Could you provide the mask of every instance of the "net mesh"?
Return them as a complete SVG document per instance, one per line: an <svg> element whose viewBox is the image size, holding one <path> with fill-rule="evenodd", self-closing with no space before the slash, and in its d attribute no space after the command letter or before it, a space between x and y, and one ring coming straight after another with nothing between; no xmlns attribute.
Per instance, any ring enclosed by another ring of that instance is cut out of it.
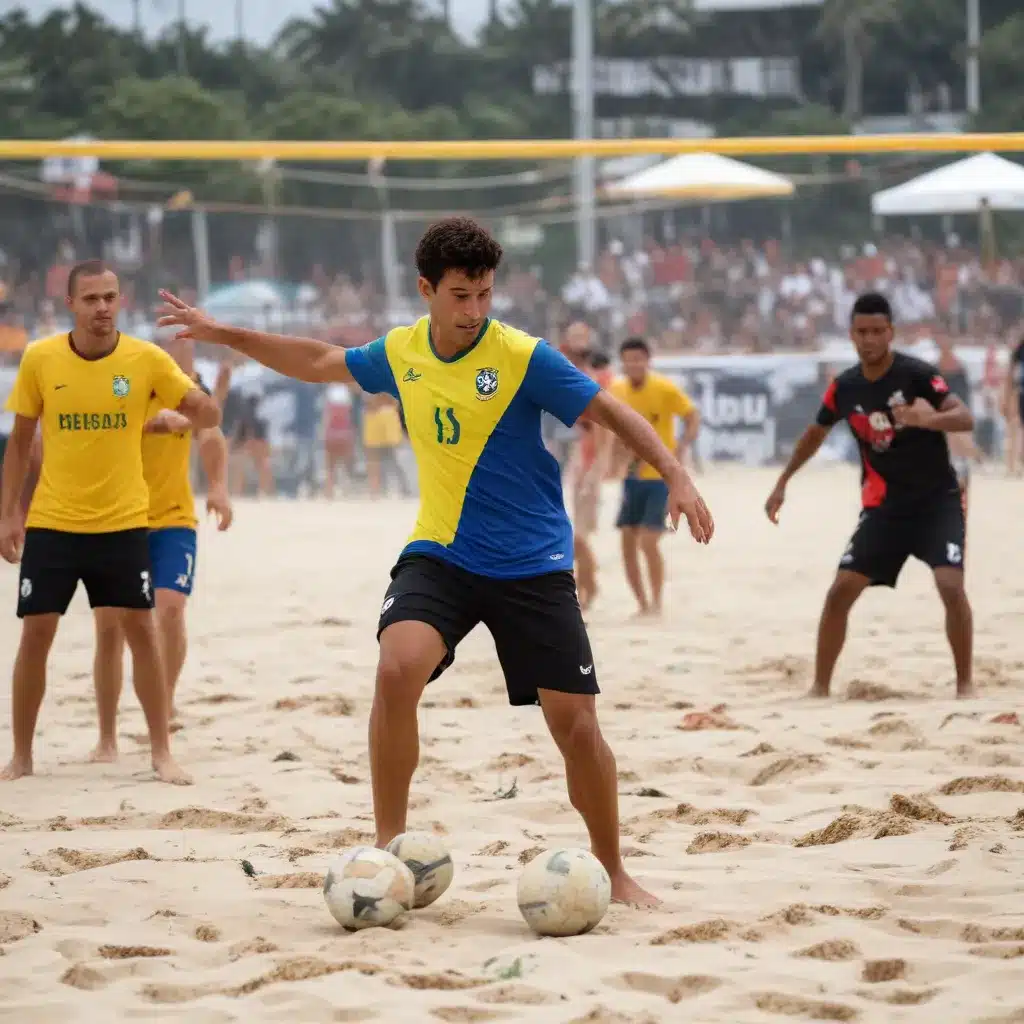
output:
<svg viewBox="0 0 1024 1024"><path fill-rule="evenodd" d="M595 347L613 355L623 337L640 334L654 343L662 369L677 375L693 392L705 414L704 453L709 460L779 461L813 411L824 379L852 356L844 331L853 297L875 287L891 297L903 342L937 359L935 342L950 337L968 369L983 448L1001 458L1016 433L1008 358L1024 313L1024 232L1017 216L986 212L879 219L871 215L871 192L957 159L913 152L866 167L845 157L759 158L761 166L792 176L797 188L791 197L711 202L698 193L683 198L598 195L594 265L580 266L571 163L490 163L484 168L381 168L282 167L220 174L216 202L198 202L189 190L134 178L131 164L116 177L99 168L36 176L22 165L0 173L0 219L4 224L0 356L10 371L27 339L68 326L62 305L67 272L76 259L102 255L120 272L124 297L123 328L148 337L159 286L202 298L225 319L255 327L313 335L343 346L360 344L421 313L412 256L421 233L437 217L463 212L479 219L499 237L507 253L495 296L495 315L554 341L574 319L590 323ZM303 397L286 382L274 381L278 399L266 403L273 452L295 447L300 432L308 454L323 442L326 395L322 390ZM635 160L599 165L602 186L643 167ZM305 483L324 478L321 454Z"/></svg>

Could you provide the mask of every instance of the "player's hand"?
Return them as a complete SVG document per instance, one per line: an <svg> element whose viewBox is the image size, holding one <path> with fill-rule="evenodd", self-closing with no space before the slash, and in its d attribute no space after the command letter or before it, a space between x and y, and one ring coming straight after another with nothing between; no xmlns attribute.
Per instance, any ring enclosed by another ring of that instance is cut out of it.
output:
<svg viewBox="0 0 1024 1024"><path fill-rule="evenodd" d="M786 490L784 482L778 482L766 501L765 508L766 513L769 519L772 523L777 525L780 511L784 503Z"/></svg>
<svg viewBox="0 0 1024 1024"><path fill-rule="evenodd" d="M190 339L203 342L216 342L218 325L213 319L198 308L190 306L171 292L161 289L159 293L165 304L159 309L160 315L157 321L157 328L183 328L174 336L179 340Z"/></svg>
<svg viewBox="0 0 1024 1024"><path fill-rule="evenodd" d="M219 488L208 492L206 505L208 513L217 517L218 531L222 532L228 529L233 521L233 507L227 492Z"/></svg>
<svg viewBox="0 0 1024 1024"><path fill-rule="evenodd" d="M925 398L917 398L911 405L898 405L893 408L892 412L895 423L900 426L927 429L936 416L936 412L930 403Z"/></svg>
<svg viewBox="0 0 1024 1024"><path fill-rule="evenodd" d="M669 483L668 514L673 530L677 530L680 519L685 517L692 537L699 543L705 544L709 543L714 533L714 521L706 504L688 476L685 475L677 481L673 481Z"/></svg>
<svg viewBox="0 0 1024 1024"><path fill-rule="evenodd" d="M0 556L9 563L16 564L20 561L25 535L24 522L21 515L0 520Z"/></svg>

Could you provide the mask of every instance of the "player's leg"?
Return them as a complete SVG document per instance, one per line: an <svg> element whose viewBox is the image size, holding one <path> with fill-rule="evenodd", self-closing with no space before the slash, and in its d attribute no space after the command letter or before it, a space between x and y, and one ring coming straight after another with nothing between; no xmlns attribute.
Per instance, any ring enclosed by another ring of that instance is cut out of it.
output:
<svg viewBox="0 0 1024 1024"><path fill-rule="evenodd" d="M972 668L973 654L973 613L965 588L964 575L966 528L962 495L949 495L935 502L918 525L914 554L932 568L936 586L945 609L945 629L953 657L956 675L956 694L960 699L974 696Z"/></svg>
<svg viewBox="0 0 1024 1024"><path fill-rule="evenodd" d="M172 722L176 719L175 698L177 684L187 656L186 606L193 589L197 555L197 538L195 529L174 527L150 532L149 546L156 619L168 696L168 714Z"/></svg>
<svg viewBox="0 0 1024 1024"><path fill-rule="evenodd" d="M479 621L473 577L437 560L417 556L401 559L394 569L378 621L379 656L369 726L369 752L377 846L383 847L406 829L410 785L419 758L418 705L425 686L452 663L457 645Z"/></svg>
<svg viewBox="0 0 1024 1024"><path fill-rule="evenodd" d="M17 614L22 621L22 632L13 668L11 705L13 749L12 759L0 774L0 780L12 780L33 773L33 739L39 712L45 692L48 657L60 620L70 603L78 582L77 553L74 535L48 530L29 529L26 534L20 566Z"/></svg>
<svg viewBox="0 0 1024 1024"><path fill-rule="evenodd" d="M118 609L127 647L131 651L133 685L147 722L153 767L160 781L176 784L188 784L192 781L171 756L167 693L157 627L153 612L153 590L147 529L137 529L96 536L91 564L83 568L82 577L92 608Z"/></svg>
<svg viewBox="0 0 1024 1024"><path fill-rule="evenodd" d="M574 496L574 554L576 585L581 607L584 611L588 609L597 595L597 562L590 540L591 536L596 532L599 500L597 487L576 485Z"/></svg>
<svg viewBox="0 0 1024 1024"><path fill-rule="evenodd" d="M665 520L667 512L668 488L662 481L644 481L643 507L638 535L638 542L647 567L651 596L650 607L651 613L657 615L661 613L664 582L664 562L660 546L665 527Z"/></svg>
<svg viewBox="0 0 1024 1024"><path fill-rule="evenodd" d="M659 901L640 887L627 873L621 857L616 760L600 729L596 708L597 680L593 656L571 573L560 572L523 580L493 581L484 608L484 621L493 635L512 706L525 706L540 703L551 735L563 758L570 802L582 817L589 834L592 851L609 872L614 900L645 905L656 905Z"/></svg>
<svg viewBox="0 0 1024 1024"><path fill-rule="evenodd" d="M628 479L623 482L622 498L616 524L620 532L623 563L627 580L637 602L642 615L648 613L649 605L640 568L639 526L642 520L643 508L640 498L641 494L637 487L638 481Z"/></svg>
<svg viewBox="0 0 1024 1024"><path fill-rule="evenodd" d="M841 559L839 568L824 601L818 627L812 697L828 697L835 667L845 642L850 612L863 591L870 585L895 586L899 573L909 554L906 529L894 523L880 509L870 509L862 512L858 525Z"/></svg>
<svg viewBox="0 0 1024 1024"><path fill-rule="evenodd" d="M94 611L95 641L93 680L97 706L99 737L90 759L95 762L109 763L117 760L118 753L117 732L117 721L119 702L123 686L124 638L119 610L111 608L98 608Z"/></svg>
<svg viewBox="0 0 1024 1024"><path fill-rule="evenodd" d="M370 497L375 499L381 496L381 452L378 447L368 446L365 451L367 479L367 486Z"/></svg>

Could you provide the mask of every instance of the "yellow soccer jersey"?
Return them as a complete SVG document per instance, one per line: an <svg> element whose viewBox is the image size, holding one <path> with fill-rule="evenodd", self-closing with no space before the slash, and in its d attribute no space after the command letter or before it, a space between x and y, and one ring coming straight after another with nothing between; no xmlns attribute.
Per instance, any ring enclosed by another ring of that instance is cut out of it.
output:
<svg viewBox="0 0 1024 1024"><path fill-rule="evenodd" d="M676 417L685 418L693 412L695 407L690 398L670 378L654 373L648 373L644 382L640 387L635 387L626 377L618 378L611 384L610 392L645 418L653 427L664 444L673 452L676 447ZM660 480L659 472L647 463L636 463L631 467L630 476L642 479Z"/></svg>
<svg viewBox="0 0 1024 1024"><path fill-rule="evenodd" d="M191 482L192 430L187 430L181 433L144 433L142 439L142 451L144 475L149 492L149 525L152 530L176 527L195 528L197 524L194 495ZM147 421L166 408L154 394L146 414ZM198 378L194 377L195 386L205 389Z"/></svg>
<svg viewBox="0 0 1024 1024"><path fill-rule="evenodd" d="M168 354L153 344L120 333L114 351L98 359L86 359L76 352L67 333L39 340L27 346L6 405L7 411L41 421L44 461L25 525L76 533L102 533L148 527L149 496L142 463L142 431L152 395L165 407L176 408L194 385Z"/></svg>
<svg viewBox="0 0 1024 1024"><path fill-rule="evenodd" d="M382 338L346 353L347 366L356 382L368 393L388 393L399 399L417 464L421 499L416 525L404 552L436 556L475 574L495 578L523 578L572 567L572 528L565 511L558 465L542 443L541 412L550 412L571 427L597 393L600 386L547 343L495 320L487 320L473 345L452 359L441 359L432 345L428 317L411 326L397 328Z"/></svg>

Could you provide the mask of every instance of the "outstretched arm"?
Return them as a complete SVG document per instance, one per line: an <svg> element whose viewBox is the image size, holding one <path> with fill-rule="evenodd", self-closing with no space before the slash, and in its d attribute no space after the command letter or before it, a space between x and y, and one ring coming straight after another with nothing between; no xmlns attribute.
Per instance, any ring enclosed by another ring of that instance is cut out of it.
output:
<svg viewBox="0 0 1024 1024"><path fill-rule="evenodd" d="M353 379L346 362L345 350L315 339L269 334L219 323L198 309L191 307L168 291L161 290L160 295L165 302L157 326L184 328L176 336L220 345L230 348L288 377L314 383L336 382L347 383Z"/></svg>

